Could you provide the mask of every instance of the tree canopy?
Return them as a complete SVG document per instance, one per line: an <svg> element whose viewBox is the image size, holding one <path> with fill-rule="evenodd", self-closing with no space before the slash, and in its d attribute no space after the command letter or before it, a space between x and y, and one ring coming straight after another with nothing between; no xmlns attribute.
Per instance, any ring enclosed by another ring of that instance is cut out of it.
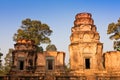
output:
<svg viewBox="0 0 120 80"><path fill-rule="evenodd" d="M13 49L11 48L10 48L8 53L6 55L4 59L5 61L4 68L3 66L4 70L3 69L4 73L5 74L9 73L10 70L12 65L12 53Z"/></svg>
<svg viewBox="0 0 120 80"><path fill-rule="evenodd" d="M108 38L112 39L115 39L116 40L120 39L120 17L117 23L110 23L108 26L107 34L113 34Z"/></svg>
<svg viewBox="0 0 120 80"><path fill-rule="evenodd" d="M28 18L22 21L21 29L20 27L17 31L18 32L14 34L13 39L15 41L22 40L23 39L27 40L31 40L35 42L35 45L40 45L42 43L50 43L51 41L49 37L51 35L52 31L48 25L43 23L41 23L41 21L36 20L32 20Z"/></svg>
<svg viewBox="0 0 120 80"><path fill-rule="evenodd" d="M120 38L120 18L119 18L117 23L115 23L113 22L108 25L107 35L108 34L111 36L109 37L111 40L115 40L113 46L114 44L113 48L114 46L114 49L120 51L120 40L119 42Z"/></svg>

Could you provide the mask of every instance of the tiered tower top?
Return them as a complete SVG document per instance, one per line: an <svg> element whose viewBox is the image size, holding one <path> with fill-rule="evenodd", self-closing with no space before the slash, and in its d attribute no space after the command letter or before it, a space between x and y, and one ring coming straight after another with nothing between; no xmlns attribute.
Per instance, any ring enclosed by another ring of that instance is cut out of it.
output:
<svg viewBox="0 0 120 80"><path fill-rule="evenodd" d="M92 19L92 15L89 13L79 13L75 16L74 27L72 28L72 32L77 31L92 31L96 32L96 26L94 24L94 20ZM76 27L76 28L75 29L75 27Z"/></svg>
<svg viewBox="0 0 120 80"><path fill-rule="evenodd" d="M93 16L89 13L78 13L75 18L76 20L75 19L74 24L76 27L80 25L87 24L93 25L94 23L93 19L91 17Z"/></svg>
<svg viewBox="0 0 120 80"><path fill-rule="evenodd" d="M70 38L72 43L87 42L99 42L99 37L100 39L99 32L98 34L97 29L95 25L94 24L94 20L92 19L92 15L89 13L79 13L75 16L74 25L71 30L72 30L72 33Z"/></svg>

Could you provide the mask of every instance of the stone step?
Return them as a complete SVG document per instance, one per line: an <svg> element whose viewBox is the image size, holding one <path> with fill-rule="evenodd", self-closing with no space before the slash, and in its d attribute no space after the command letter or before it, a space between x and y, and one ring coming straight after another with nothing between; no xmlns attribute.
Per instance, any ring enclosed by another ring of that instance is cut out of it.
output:
<svg viewBox="0 0 120 80"><path fill-rule="evenodd" d="M96 80L96 77L94 76L86 76L87 80Z"/></svg>

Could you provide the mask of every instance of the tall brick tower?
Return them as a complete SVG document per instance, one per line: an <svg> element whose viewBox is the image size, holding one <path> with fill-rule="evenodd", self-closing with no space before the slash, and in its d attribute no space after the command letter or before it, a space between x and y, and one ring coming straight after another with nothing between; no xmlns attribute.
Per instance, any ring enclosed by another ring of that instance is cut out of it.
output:
<svg viewBox="0 0 120 80"><path fill-rule="evenodd" d="M79 13L75 16L74 27L73 26L71 30L72 32L72 33L70 37L71 44L69 45L70 57L70 69L74 71L78 71L81 70L83 71L88 70L86 71L91 70L89 71L94 70L98 70L102 69L102 52L103 44L99 42L100 37L98 32L97 32L95 24L94 26L94 21L91 17L93 16L89 13Z"/></svg>

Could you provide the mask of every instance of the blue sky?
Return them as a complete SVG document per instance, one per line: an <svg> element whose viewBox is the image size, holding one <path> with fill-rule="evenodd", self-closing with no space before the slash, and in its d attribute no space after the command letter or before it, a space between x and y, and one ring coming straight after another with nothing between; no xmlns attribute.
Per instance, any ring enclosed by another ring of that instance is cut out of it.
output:
<svg viewBox="0 0 120 80"><path fill-rule="evenodd" d="M14 43L15 43L12 38L14 33L16 33L17 29L20 28L21 24L21 21L27 18L31 18L33 20L39 20L43 23L44 23L48 24L53 31L53 33L51 36L52 43L55 44L58 50L58 51L62 51L66 52L66 62L68 62L69 56L69 54L68 47L70 43L70 39L69 38L71 34L71 27L75 26L73 24L73 23L75 19L75 15L78 13L84 12L88 12L92 14L92 18L94 19L94 24L95 24L100 35L100 41L104 44L103 51L104 52L112 50L113 50L112 45L113 44L111 40L109 40L109 36L106 33L108 24L112 22L117 22L117 21L120 16L120 4L119 6L120 1L118 0L0 0L0 29L0 39L1 37L0 44L1 52L4 54L3 59L7 52L8 52L9 48L13 48Z"/></svg>

